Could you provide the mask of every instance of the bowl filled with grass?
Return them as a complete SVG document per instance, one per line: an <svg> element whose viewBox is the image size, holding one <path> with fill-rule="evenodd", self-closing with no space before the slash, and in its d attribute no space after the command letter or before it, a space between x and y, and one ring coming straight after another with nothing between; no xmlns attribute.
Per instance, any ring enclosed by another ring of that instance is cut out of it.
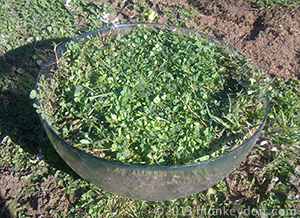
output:
<svg viewBox="0 0 300 218"><path fill-rule="evenodd" d="M144 200L168 200L184 197L201 191L217 183L236 168L253 148L265 124L268 110L268 101L265 93L267 88L260 73L249 60L227 44L207 35L189 29L159 24L122 24L98 29L79 36L60 46L42 67L37 80L36 89L31 92L31 97L36 99L35 106L51 142L59 154L72 169L85 179L107 191L133 199Z"/></svg>

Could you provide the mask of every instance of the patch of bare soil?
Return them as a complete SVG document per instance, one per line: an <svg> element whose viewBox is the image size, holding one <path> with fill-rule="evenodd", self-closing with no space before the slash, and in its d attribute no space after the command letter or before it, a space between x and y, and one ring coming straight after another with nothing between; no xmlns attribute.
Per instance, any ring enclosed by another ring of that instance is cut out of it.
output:
<svg viewBox="0 0 300 218"><path fill-rule="evenodd" d="M16 217L17 214L15 212L21 208L22 214L28 217L52 217L50 213L52 210L52 216L58 211L66 213L73 203L74 203L75 197L66 195L66 191L61 188L57 183L57 178L53 175L47 173L39 172L40 177L36 183L29 179L31 175L26 175L26 173L21 173L18 175L13 175L12 172L15 172L15 169L11 169L6 166L1 166L0 171L0 217Z"/></svg>
<svg viewBox="0 0 300 218"><path fill-rule="evenodd" d="M201 27L204 27L205 32L233 45L236 49L250 58L265 72L271 76L278 75L283 78L288 79L293 78L300 79L300 13L299 8L278 7L261 10L259 10L253 1L217 0L209 1L195 0L190 2L191 5L198 8L201 13L198 16L195 23L191 21L190 25L201 30Z"/></svg>

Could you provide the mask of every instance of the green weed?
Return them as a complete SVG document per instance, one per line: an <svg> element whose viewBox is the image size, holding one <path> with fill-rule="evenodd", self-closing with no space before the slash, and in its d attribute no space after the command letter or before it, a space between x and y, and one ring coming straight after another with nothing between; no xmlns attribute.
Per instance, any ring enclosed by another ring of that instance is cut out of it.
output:
<svg viewBox="0 0 300 218"><path fill-rule="evenodd" d="M36 105L38 113L54 127L56 131L72 144L95 155L128 163L171 165L185 164L206 154L205 158L215 157L242 143L251 129L255 127L259 118L263 116L259 102L264 88L257 85L262 78L253 69L249 60L227 53L226 47L216 46L203 38L192 35L184 35L173 30L139 29L126 36L116 35L112 40L108 38L91 38L87 41L72 42L67 45L67 49L50 79L41 77L38 90L38 99L40 105ZM33 89L30 97L35 97L36 93ZM221 152L214 150L223 146Z"/></svg>
<svg viewBox="0 0 300 218"><path fill-rule="evenodd" d="M293 6L295 7L300 5L300 1L298 0L257 0L257 3L262 10L265 7L273 7L277 5L281 5L293 7Z"/></svg>

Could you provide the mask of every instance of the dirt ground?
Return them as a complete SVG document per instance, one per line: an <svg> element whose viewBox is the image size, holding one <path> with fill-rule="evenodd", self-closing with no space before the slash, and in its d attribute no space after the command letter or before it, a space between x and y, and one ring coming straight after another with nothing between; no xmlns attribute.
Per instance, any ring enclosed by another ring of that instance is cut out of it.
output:
<svg viewBox="0 0 300 218"><path fill-rule="evenodd" d="M233 0L221 1L216 0L214 1L194 1L191 4L203 11L203 15L199 15L199 24L207 27L205 31L224 41L229 41L236 49L255 61L256 65L263 71L271 76L278 75L286 79L293 78L300 79L300 13L298 8L290 8L280 7L272 8L261 11L250 1L237 1ZM214 4L217 4L218 12L214 13ZM191 23L191 26L196 25Z"/></svg>
<svg viewBox="0 0 300 218"><path fill-rule="evenodd" d="M149 0L145 2L151 9L157 12L162 11L165 9L172 11L174 18L173 25L180 21L181 16L176 10L175 5L182 5L183 7L194 8L197 10L196 17L188 16L185 23L187 27L209 34L229 43L239 51L254 61L257 67L258 65L263 72L271 77L278 75L284 79L300 79L300 15L299 8L290 8L278 6L274 8L267 8L263 10L259 10L258 6L251 0L238 1L236 0L192 0L188 1L180 0ZM230 188L231 200L246 198L250 201L255 201L259 196L252 195L240 186L236 185L239 181L238 177L245 176L255 176L255 168L265 161L267 155L262 150L260 157L255 160L248 158L239 169L226 178L226 182ZM129 23L139 22L141 13L132 7L133 1L114 1L109 4L115 9L115 14L111 15ZM21 182L9 173L11 169L0 169L0 185L2 187L2 196L7 193L11 196L17 193L15 188L15 184ZM28 201L27 214L32 210L33 215L35 210L46 210L50 197L44 196L43 200L32 199ZM48 189L55 190L55 178L52 176L44 186L49 186ZM64 211L73 203L67 200L56 209ZM168 22L169 17L161 17L157 22L164 23ZM263 185L264 181L258 181L259 185Z"/></svg>

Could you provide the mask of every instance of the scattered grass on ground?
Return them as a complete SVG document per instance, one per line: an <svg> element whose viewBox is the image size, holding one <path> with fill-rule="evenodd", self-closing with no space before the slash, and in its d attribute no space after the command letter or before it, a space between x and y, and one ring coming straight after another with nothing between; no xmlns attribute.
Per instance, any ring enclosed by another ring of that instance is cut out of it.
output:
<svg viewBox="0 0 300 218"><path fill-rule="evenodd" d="M265 7L270 7L279 6L277 5L281 6L283 5L284 6L292 7L299 6L300 4L300 0L258 0L256 1L258 5L262 10Z"/></svg>

